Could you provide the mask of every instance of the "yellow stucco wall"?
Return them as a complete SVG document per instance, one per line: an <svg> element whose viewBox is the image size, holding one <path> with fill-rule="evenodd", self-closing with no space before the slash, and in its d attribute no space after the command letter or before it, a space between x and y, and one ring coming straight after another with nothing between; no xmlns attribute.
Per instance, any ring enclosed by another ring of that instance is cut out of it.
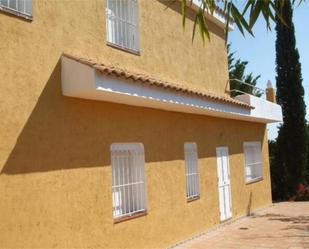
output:
<svg viewBox="0 0 309 249"><path fill-rule="evenodd" d="M169 1L145 0L139 0L140 55L135 55L106 46L105 17L105 0L86 0L63 1L33 0L33 21L31 22L1 13L0 22L5 24L0 27L2 41L0 55L7 60L7 65L22 66L25 71L33 75L36 82L38 72L43 76L44 70L50 71L60 56L63 52L87 58L92 58L105 63L122 67L132 71L145 73L157 78L183 84L188 84L224 95L228 77L227 70L227 61L223 29L209 22L209 28L211 32L211 41L203 44L197 31L195 42L191 43L194 13L188 9L188 17L185 32L182 27L182 20L179 10L178 2L171 5ZM29 68L30 64L34 67Z"/></svg>
<svg viewBox="0 0 309 249"><path fill-rule="evenodd" d="M226 57L222 30L210 24L213 33L211 43L206 42L204 47L198 39L191 45L192 22L187 23L186 31L182 32L180 15L174 8L166 10L166 4L158 1L140 1L141 56L137 56L105 46L104 1L56 1L43 0L34 2L34 21L30 22L0 12L0 31L1 35L0 56L0 199L0 248L117 248L164 247L203 231L219 222L215 146L228 146L230 155L233 212L234 218L246 214L248 210L266 206L271 202L266 127L261 124L221 119L204 116L171 112L64 97L61 93L60 57L62 52L93 58L135 71L148 73L156 77L201 87L224 95L227 74ZM112 212L110 144L114 142L143 142L145 149L148 205L148 212L146 216L113 225ZM198 144L201 199L186 203L183 146L185 141L194 141ZM264 180L250 185L244 183L244 162L242 145L243 141L262 141Z"/></svg>

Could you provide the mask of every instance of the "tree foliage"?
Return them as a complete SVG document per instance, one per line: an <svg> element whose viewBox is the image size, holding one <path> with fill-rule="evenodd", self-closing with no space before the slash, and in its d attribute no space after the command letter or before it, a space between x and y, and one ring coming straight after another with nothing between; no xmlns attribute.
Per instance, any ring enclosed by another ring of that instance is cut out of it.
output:
<svg viewBox="0 0 309 249"><path fill-rule="evenodd" d="M282 14L282 10L284 7L286 0L277 0L277 4L275 4L274 0L247 0L245 4L240 8L235 4L236 0L199 0L200 5L198 10L195 16L195 21L192 36L192 41L195 35L196 27L197 25L201 37L204 42L206 37L210 39L208 27L206 21L204 17L206 13L213 14L216 9L221 5L226 16L225 31L226 37L226 41L228 34L228 28L231 22L234 22L242 34L248 33L254 36L252 29L255 24L257 20L260 16L265 20L266 26L268 30L271 30L271 22L275 22L277 17L280 22L285 23ZM182 22L184 27L187 18L186 13L189 1L189 5L193 5L193 0L181 0ZM298 5L304 0L292 0L293 4L297 3Z"/></svg>
<svg viewBox="0 0 309 249"><path fill-rule="evenodd" d="M277 140L277 147L275 151L274 158L271 166L273 185L273 191L274 197L282 199L294 195L298 184L306 182L307 152L307 130L305 117L306 113L306 107L304 101L304 89L302 85L301 66L299 59L299 54L296 46L294 25L292 20L293 12L290 0L286 0L282 12L282 16L287 24L283 24L277 16L276 30L277 34L276 43L276 69L277 75L276 79L277 91L277 102L281 105L283 114L283 123L279 128L279 132ZM277 0L278 5L280 0Z"/></svg>
<svg viewBox="0 0 309 249"><path fill-rule="evenodd" d="M229 76L230 82L231 96L235 96L241 94L242 94L242 92L248 93L259 97L262 95L262 92L253 87L256 86L257 82L260 77L260 75L254 77L252 73L246 74L245 75L246 68L248 64L248 61L243 61L240 59L235 59L235 52L231 52L231 44L227 44L228 58L228 62ZM249 84L250 85L241 84L239 81L245 82Z"/></svg>

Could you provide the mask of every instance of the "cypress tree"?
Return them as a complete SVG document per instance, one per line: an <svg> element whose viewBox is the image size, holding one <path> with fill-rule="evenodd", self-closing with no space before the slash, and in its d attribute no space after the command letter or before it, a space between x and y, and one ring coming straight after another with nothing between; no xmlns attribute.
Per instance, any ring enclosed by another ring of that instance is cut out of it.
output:
<svg viewBox="0 0 309 249"><path fill-rule="evenodd" d="M295 194L298 184L305 182L307 162L307 142L306 121L305 117L306 113L306 107L304 101L304 89L302 85L301 66L299 59L299 54L296 46L295 31L292 19L293 12L290 0L285 0L281 15L284 22L283 24L277 15L276 20L276 69L277 75L276 79L277 93L277 102L282 106L283 118L283 123L279 128L279 132L277 140L277 147L272 169L273 185L275 185L276 196L280 198L288 198ZM277 5L279 0L276 1Z"/></svg>

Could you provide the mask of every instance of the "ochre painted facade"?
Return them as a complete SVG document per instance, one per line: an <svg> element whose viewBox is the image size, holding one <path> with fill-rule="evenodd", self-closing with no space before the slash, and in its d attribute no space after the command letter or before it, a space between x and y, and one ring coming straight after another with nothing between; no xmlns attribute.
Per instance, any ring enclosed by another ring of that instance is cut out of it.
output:
<svg viewBox="0 0 309 249"><path fill-rule="evenodd" d="M191 38L193 21L188 18L186 29L182 30L178 3L167 8L166 1L139 0L139 7L141 56L137 56L107 46L105 42L105 26L104 1L60 1L36 0L33 7L34 18L32 22L0 12L0 31L1 35L0 64L0 248L162 248L204 231L219 223L219 212L215 150L217 146L229 146L233 213L233 218L240 217L255 209L265 207L271 203L271 198L266 125L262 124L128 106L96 101L64 97L61 93L61 76L60 57L63 52L101 61L137 72L142 72L158 78L202 88L222 95L226 94L227 64L223 30L210 22L211 40L203 45L198 36L192 45ZM110 145L115 142L142 142L145 148L148 215L114 225L112 214L112 203ZM201 199L187 203L185 191L185 172L183 144L188 141L194 141L198 145ZM263 181L245 185L243 141L261 141L263 158Z"/></svg>

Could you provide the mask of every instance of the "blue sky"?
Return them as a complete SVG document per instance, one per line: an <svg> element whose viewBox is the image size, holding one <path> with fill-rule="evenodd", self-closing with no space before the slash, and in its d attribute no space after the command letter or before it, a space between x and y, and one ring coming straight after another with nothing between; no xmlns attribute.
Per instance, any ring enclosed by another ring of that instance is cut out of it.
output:
<svg viewBox="0 0 309 249"><path fill-rule="evenodd" d="M252 72L255 76L261 74L261 78L259 80L258 86L265 89L267 80L271 80L271 81L275 87L275 80L276 76L275 67L275 44L276 34L275 30L269 31L266 30L265 22L261 19L259 19L254 28L254 33L255 37L246 34L245 39L235 26L235 30L229 33L229 40L232 44L232 51L236 51L235 57L249 62L247 69L248 73ZM309 120L309 26L309 1L305 1L298 7L295 6L293 19L296 32L297 47L299 51L302 68L303 84L305 88L305 100L307 107L307 120ZM277 128L278 124L272 124L268 126L269 130L269 139L273 139L277 137Z"/></svg>

